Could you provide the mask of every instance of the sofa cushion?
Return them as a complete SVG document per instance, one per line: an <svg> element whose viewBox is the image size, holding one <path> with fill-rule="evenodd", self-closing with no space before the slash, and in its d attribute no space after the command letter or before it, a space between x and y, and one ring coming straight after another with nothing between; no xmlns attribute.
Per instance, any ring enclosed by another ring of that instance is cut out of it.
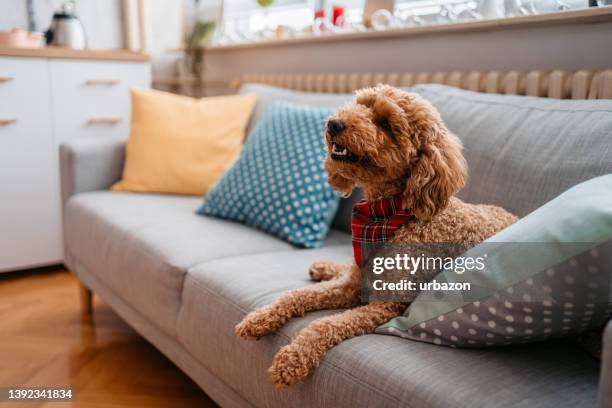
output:
<svg viewBox="0 0 612 408"><path fill-rule="evenodd" d="M186 268L208 260L269 251L293 250L292 246L281 240L240 224L196 215L194 211L200 203L200 198L179 196L123 193L101 191L76 195L68 201L65 211L65 236L67 263L74 257L116 293L128 301L167 333L174 334L174 324L180 303L181 291ZM326 241L328 245L341 242L349 242L349 235L333 230Z"/></svg>
<svg viewBox="0 0 612 408"><path fill-rule="evenodd" d="M457 195L468 202L501 205L509 211L522 217L576 184L601 175L612 173L612 144L609 139L612 126L612 100L562 100L546 98L478 93L441 85L419 85L409 89L427 99L438 109L447 127L462 140L469 169L469 176L466 187Z"/></svg>
<svg viewBox="0 0 612 408"><path fill-rule="evenodd" d="M330 109L300 105L284 102L276 102L271 106L246 142L239 158L205 197L199 213L242 222L283 239L299 247L313 248L321 246L329 230L331 221L335 215L340 197L327 182L327 173L324 167L326 149L323 137L326 119L333 113Z"/></svg>
<svg viewBox="0 0 612 408"><path fill-rule="evenodd" d="M612 175L606 175L579 184L462 255L467 258L484 260L482 268L459 274L449 268L435 276L435 281L469 283L472 289L461 292L453 290L446 291L430 290L421 291L402 316L397 317L378 328L376 332L439 344L472 347L498 346L504 344L517 344L570 336L601 328L612 316L612 295L609 288L612 280Z"/></svg>
<svg viewBox="0 0 612 408"><path fill-rule="evenodd" d="M129 139L126 146L126 157L121 180L111 187L116 191L167 193L193 195L206 194L213 185L238 157L249 119L256 100L255 95L236 95L209 97L198 99L155 90L131 90L131 119Z"/></svg>
<svg viewBox="0 0 612 408"><path fill-rule="evenodd" d="M354 98L354 94L338 94L306 92L287 89L267 85L257 84L246 84L240 88L239 94L256 94L257 100L248 128L249 134L261 120L265 113L274 102L279 101L286 101L311 106L325 107L335 109ZM332 227L345 231L350 232L350 217L353 201L341 199L338 211L332 223ZM361 198L361 194L354 194L353 198L358 197L357 201Z"/></svg>
<svg viewBox="0 0 612 408"><path fill-rule="evenodd" d="M247 342L235 337L234 327L249 311L272 301L283 291L311 284L306 270L312 261L327 259L350 262L351 247L347 245L311 250L258 254L208 262L190 269L185 281L182 305L177 324L178 340L204 365L219 378L229 384L248 401L257 407L288 406L379 407L447 407L451 406L528 407L591 405L596 403L598 364L587 355L567 344L557 343L491 350L462 350L403 340L393 336L369 335L347 340L331 350L307 382L279 392L268 381L267 370L275 353L313 319L334 313L330 311L314 312L290 321L278 334L266 336L257 342Z"/></svg>

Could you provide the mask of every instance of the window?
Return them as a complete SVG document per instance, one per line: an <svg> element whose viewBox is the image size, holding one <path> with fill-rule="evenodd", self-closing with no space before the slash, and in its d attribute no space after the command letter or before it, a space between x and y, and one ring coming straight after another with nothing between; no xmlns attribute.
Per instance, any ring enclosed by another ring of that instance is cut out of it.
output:
<svg viewBox="0 0 612 408"><path fill-rule="evenodd" d="M482 0L396 0L394 14L391 21L385 22L383 29L435 24L444 24L488 18L496 18L535 14L585 7L587 3L583 0L506 0L501 10L488 11L488 16L482 9ZM264 38L272 38L276 36L275 30L277 26L287 27L285 36L301 35L313 25L315 6L321 4L322 0L274 0L269 7L261 7L256 0L226 0L224 4L222 41L233 42L249 41ZM330 16L332 6L342 6L345 10L345 18L348 23L348 30L358 30L362 17L362 13L366 0L328 0L323 2L326 6L326 16Z"/></svg>

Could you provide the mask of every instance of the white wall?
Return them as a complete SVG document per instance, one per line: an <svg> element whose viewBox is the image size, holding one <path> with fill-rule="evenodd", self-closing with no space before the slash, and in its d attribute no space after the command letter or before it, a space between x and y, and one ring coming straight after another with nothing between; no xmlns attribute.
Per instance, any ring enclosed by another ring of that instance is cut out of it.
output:
<svg viewBox="0 0 612 408"><path fill-rule="evenodd" d="M149 50L152 60L152 70L154 75L163 76L173 76L176 72L176 61L182 56L178 53L170 53L169 50L181 48L184 34L183 31L183 1L171 0L150 0L148 5L150 28L150 45ZM193 0L184 0L190 2Z"/></svg>
<svg viewBox="0 0 612 408"><path fill-rule="evenodd" d="M181 47L183 36L183 1L175 0L149 0L148 8L150 28L149 49L152 59L153 72L168 76L174 74L176 70L176 61L181 55L167 51ZM94 49L110 49L125 48L123 33L122 0L79 0L77 4L77 14L81 20L88 36L89 48ZM13 28L28 29L26 0L0 0L0 31L9 30ZM35 0L36 25L38 31L44 31L48 29L56 1L50 0ZM188 3L193 0L183 0Z"/></svg>
<svg viewBox="0 0 612 408"><path fill-rule="evenodd" d="M195 9L193 0L172 1L168 0L149 0L149 16L151 23L151 54L153 75L159 77L170 77L180 75L179 71L184 72L186 67L179 68L178 66L183 58L182 52L169 52L169 50L176 50L183 47L186 33L190 31L194 20L218 20L220 15L221 0L200 0L199 9ZM224 0L229 3L236 0ZM254 2L256 0L245 0Z"/></svg>
<svg viewBox="0 0 612 408"><path fill-rule="evenodd" d="M123 48L123 40L121 6L121 0L80 0L77 5L77 14L80 18L85 28L88 38L90 48L102 49ZM9 30L13 28L27 29L28 25L26 4L26 0L0 0L0 31ZM50 0L34 0L37 31L44 31L48 29L53 13L55 2Z"/></svg>
<svg viewBox="0 0 612 408"><path fill-rule="evenodd" d="M588 24L570 24L490 29L486 31L459 33L439 33L391 38L319 42L251 47L237 49L211 50L205 54L205 80L238 80L246 73L378 72L441 72L483 70L538 70L563 69L571 71L581 69L603 70L612 68L612 54L610 46L612 39L612 21ZM214 87L210 87L208 92L215 93Z"/></svg>

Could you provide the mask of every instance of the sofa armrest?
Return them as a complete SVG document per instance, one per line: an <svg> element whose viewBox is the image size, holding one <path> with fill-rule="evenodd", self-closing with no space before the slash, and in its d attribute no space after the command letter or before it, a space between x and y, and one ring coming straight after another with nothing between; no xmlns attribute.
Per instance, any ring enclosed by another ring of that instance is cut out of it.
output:
<svg viewBox="0 0 612 408"><path fill-rule="evenodd" d="M126 140L116 138L84 137L60 144L60 166L62 199L63 205L73 195L78 193L104 189L108 189L112 184L120 179L122 174L125 152L124 154Z"/></svg>
<svg viewBox="0 0 612 408"><path fill-rule="evenodd" d="M604 331L603 338L602 352L601 371L599 389L599 407L608 407L612 406L612 320L610 320L607 325Z"/></svg>

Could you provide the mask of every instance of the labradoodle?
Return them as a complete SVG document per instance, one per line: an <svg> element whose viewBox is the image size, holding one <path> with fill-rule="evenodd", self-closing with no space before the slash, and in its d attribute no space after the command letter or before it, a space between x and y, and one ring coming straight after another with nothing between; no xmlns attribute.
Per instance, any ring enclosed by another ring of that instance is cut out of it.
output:
<svg viewBox="0 0 612 408"><path fill-rule="evenodd" d="M390 242L454 243L465 242L478 243L515 222L517 217L496 206L468 204L453 196L464 186L467 170L459 139L448 130L434 107L418 95L384 85L358 91L355 101L342 107L328 120L325 138L328 150L325 166L329 174L329 184L336 190L348 196L357 185L363 188L367 205L395 198L394 207L409 215L394 232ZM374 302L360 305L360 269L357 263L351 266L325 262L314 262L309 272L316 284L284 293L273 303L249 313L236 327L236 334L243 339L253 340L278 330L293 317L303 316L307 311L344 308L349 310L315 320L277 353L269 370L271 381L278 389L304 382L311 371L316 368L327 351L344 340L373 332L376 327L401 314L408 304L397 302ZM417 276L423 282L434 276Z"/></svg>

